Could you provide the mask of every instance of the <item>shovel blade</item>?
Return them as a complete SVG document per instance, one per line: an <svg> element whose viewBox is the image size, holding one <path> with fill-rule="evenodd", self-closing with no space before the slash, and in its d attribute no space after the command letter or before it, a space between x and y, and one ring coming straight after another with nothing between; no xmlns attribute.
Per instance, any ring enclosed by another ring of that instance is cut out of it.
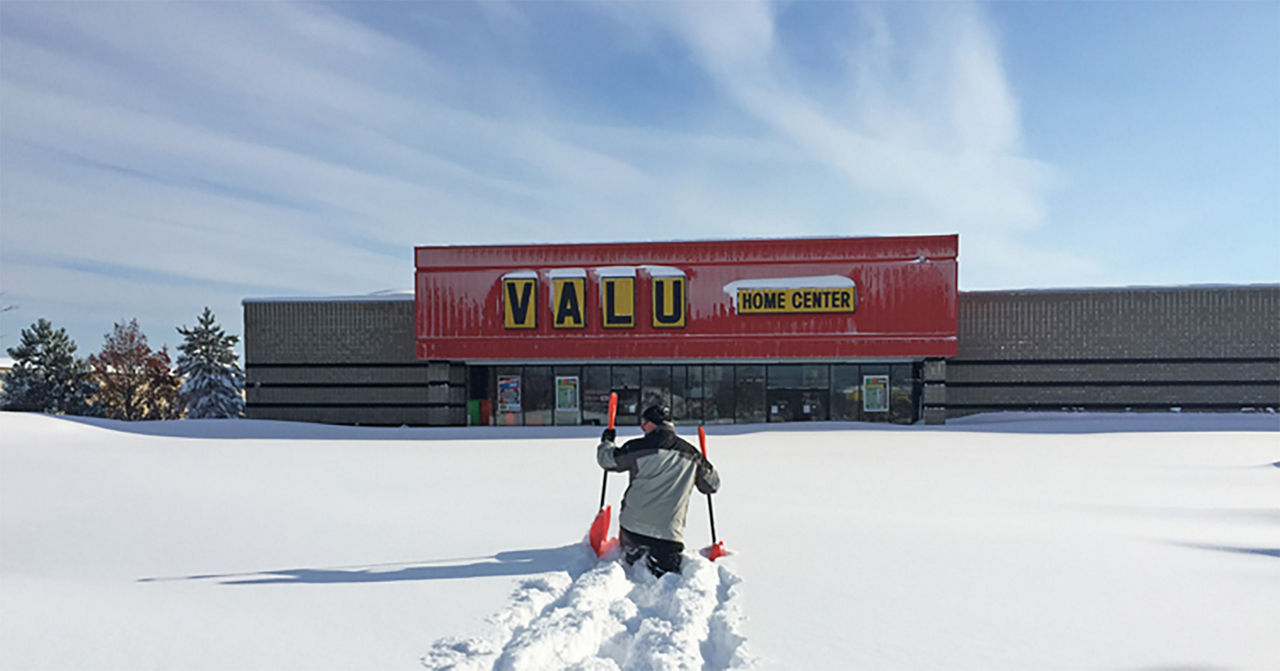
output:
<svg viewBox="0 0 1280 671"><path fill-rule="evenodd" d="M611 521L611 505L600 509L591 526L589 532L589 541L592 548L598 557L602 557L607 550L606 544L606 540Z"/></svg>
<svg viewBox="0 0 1280 671"><path fill-rule="evenodd" d="M723 541L719 541L714 544L702 550L702 554L710 560L714 562L718 558L725 556L729 553L723 548Z"/></svg>

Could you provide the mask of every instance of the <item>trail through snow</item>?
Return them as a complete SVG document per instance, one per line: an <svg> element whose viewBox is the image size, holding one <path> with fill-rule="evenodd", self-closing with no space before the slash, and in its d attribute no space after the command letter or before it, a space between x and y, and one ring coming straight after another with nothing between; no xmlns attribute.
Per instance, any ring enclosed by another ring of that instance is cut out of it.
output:
<svg viewBox="0 0 1280 671"><path fill-rule="evenodd" d="M716 426L714 457L726 485L715 497L716 523L734 555L712 563L690 551L684 573L659 579L595 557L581 539L597 507L601 479L591 427L356 428L244 420L192 420L130 423L0 412L0 670L42 671L177 669L184 671L349 671L353 669L742 669L862 670L907 669L1276 669L1280 653L1280 535L1280 417L1268 414L1001 415L966 418L942 427L844 424ZM688 545L706 545L710 510L698 495L690 499Z"/></svg>
<svg viewBox="0 0 1280 671"><path fill-rule="evenodd" d="M749 667L752 660L741 632L740 579L725 566L686 552L682 572L656 578L639 564L628 567L619 562L617 548L598 561L586 543L574 547L569 568L520 581L507 606L489 618L494 631L483 637L449 637L438 640L421 660L425 667L438 671L519 671L553 669L588 671L728 670Z"/></svg>

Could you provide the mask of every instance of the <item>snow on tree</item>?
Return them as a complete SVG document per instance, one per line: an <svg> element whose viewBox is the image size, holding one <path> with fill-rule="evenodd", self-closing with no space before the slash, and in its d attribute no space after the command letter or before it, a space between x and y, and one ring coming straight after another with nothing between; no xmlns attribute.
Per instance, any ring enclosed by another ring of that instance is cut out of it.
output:
<svg viewBox="0 0 1280 671"><path fill-rule="evenodd" d="M0 384L0 407L11 410L87 415L95 413L88 400L96 388L89 378L88 364L75 356L76 346L62 327L54 330L50 322L41 318L29 328L21 331L19 346L6 350L15 363Z"/></svg>
<svg viewBox="0 0 1280 671"><path fill-rule="evenodd" d="M209 308L205 307L195 327L177 329L185 340L178 348L181 353L177 358L178 374L185 378L181 391L181 401L189 418L232 418L241 416L244 409L243 391L245 382L244 374L238 365L234 346L239 340L238 336L226 334L218 324Z"/></svg>
<svg viewBox="0 0 1280 671"><path fill-rule="evenodd" d="M93 377L100 387L95 398L104 416L128 421L178 418L182 412L178 404L179 380L170 369L170 358L166 347L156 352L150 348L135 319L125 323L115 323L112 332L106 335L102 351L88 358Z"/></svg>

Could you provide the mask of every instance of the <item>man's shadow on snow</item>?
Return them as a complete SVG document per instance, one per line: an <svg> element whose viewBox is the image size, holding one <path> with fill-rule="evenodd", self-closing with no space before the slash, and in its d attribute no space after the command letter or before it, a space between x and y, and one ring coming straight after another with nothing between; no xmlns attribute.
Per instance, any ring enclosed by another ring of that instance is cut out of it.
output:
<svg viewBox="0 0 1280 671"><path fill-rule="evenodd" d="M323 568L293 568L245 573L196 575L167 578L143 578L138 582L155 582L181 580L219 580L225 585L377 583L505 576L529 575L573 569L588 557L594 555L583 542L559 547L499 552L490 556L355 566Z"/></svg>

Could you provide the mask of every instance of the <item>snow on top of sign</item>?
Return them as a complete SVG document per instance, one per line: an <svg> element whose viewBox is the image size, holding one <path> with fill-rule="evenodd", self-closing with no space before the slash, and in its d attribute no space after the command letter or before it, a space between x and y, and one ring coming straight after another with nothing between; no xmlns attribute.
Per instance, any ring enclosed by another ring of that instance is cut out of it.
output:
<svg viewBox="0 0 1280 671"><path fill-rule="evenodd" d="M855 288L855 283L851 278L837 275L825 275L821 276L786 277L774 278L757 278L738 280L725 285L723 290L730 297L734 310L737 311L737 297L739 289L816 289L839 288Z"/></svg>
<svg viewBox="0 0 1280 671"><path fill-rule="evenodd" d="M609 266L592 268L593 273L601 277L635 277L638 271L642 270L652 277L685 277L687 273L676 267L657 265L641 265L639 266Z"/></svg>
<svg viewBox="0 0 1280 671"><path fill-rule="evenodd" d="M668 266L652 265L644 265L639 267L646 271L652 277L685 277L685 272L678 268Z"/></svg>
<svg viewBox="0 0 1280 671"><path fill-rule="evenodd" d="M640 266L608 266L587 268L553 268L543 271L550 279L565 278L586 278L589 271L599 277L635 277L641 269L652 277L685 277L686 273L681 269L669 266L651 265ZM539 277L539 270L522 270L509 272L503 275L503 279L519 278L524 279L535 279Z"/></svg>
<svg viewBox="0 0 1280 671"><path fill-rule="evenodd" d="M725 291L735 291L742 288L753 289L773 288L780 289L852 288L856 285L851 278L838 275L826 275L822 276L789 277L777 278L758 278L739 280L725 285Z"/></svg>

